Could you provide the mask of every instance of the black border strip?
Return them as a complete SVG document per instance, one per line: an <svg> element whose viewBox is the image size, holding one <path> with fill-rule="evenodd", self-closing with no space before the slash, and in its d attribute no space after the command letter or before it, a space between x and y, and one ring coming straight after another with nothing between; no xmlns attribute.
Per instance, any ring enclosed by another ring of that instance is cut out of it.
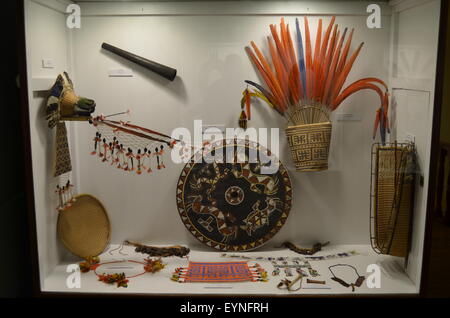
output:
<svg viewBox="0 0 450 318"><path fill-rule="evenodd" d="M432 245L432 225L434 218L434 198L436 193L437 169L437 163L439 159L440 130L441 124L441 117L443 100L446 54L448 16L449 4L449 0L441 0L440 20L438 44L438 52L436 69L435 88L434 106L432 128L432 138L431 142L429 176L427 200L427 207L425 225L425 233L423 251L420 290L420 297L426 297L429 279L430 258Z"/></svg>
<svg viewBox="0 0 450 318"><path fill-rule="evenodd" d="M28 236L30 256L31 286L31 291L33 296L37 296L41 293L40 286L40 279L38 259L38 254L34 195L31 147L29 109L27 75L26 48L25 25L25 19L24 0L17 1L17 15L18 57L19 73L20 95L22 145L24 164L24 178L23 182L25 190L25 200L26 198Z"/></svg>

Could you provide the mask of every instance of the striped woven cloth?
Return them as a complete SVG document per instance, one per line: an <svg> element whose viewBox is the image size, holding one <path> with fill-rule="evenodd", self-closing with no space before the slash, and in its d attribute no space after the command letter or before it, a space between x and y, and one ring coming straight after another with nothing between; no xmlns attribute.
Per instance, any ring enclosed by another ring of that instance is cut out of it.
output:
<svg viewBox="0 0 450 318"><path fill-rule="evenodd" d="M245 260L240 262L189 262L188 268L177 268L173 274L172 280L179 282L209 282L213 283L230 282L239 282L250 281L254 282L259 281L267 281L267 273L259 264L249 265Z"/></svg>

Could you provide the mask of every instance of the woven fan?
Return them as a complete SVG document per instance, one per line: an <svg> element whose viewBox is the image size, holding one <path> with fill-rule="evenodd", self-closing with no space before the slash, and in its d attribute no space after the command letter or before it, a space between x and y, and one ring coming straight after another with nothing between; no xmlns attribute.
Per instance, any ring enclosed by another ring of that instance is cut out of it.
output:
<svg viewBox="0 0 450 318"><path fill-rule="evenodd" d="M107 245L110 237L110 222L106 210L99 200L92 196L87 194L75 196L75 200L71 207L60 212L58 215L57 229L58 235L65 247L73 254L82 258L86 258L99 255L103 252Z"/></svg>

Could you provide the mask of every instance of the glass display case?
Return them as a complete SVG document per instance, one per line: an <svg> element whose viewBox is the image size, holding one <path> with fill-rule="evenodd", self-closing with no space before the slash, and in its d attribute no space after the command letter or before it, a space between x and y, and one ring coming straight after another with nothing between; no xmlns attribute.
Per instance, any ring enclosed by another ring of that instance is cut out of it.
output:
<svg viewBox="0 0 450 318"><path fill-rule="evenodd" d="M33 203L29 211L33 224L39 290L43 293L91 293L170 295L417 295L420 291L429 194L436 95L441 7L440 0L352 1L112 1L24 0L27 88L31 162Z"/></svg>

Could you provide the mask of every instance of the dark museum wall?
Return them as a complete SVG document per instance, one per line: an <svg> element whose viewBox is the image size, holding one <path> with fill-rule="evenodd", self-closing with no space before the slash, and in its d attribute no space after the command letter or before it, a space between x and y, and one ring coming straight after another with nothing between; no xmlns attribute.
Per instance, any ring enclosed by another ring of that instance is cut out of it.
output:
<svg viewBox="0 0 450 318"><path fill-rule="evenodd" d="M2 10L11 14L4 14L2 20L2 31L3 52L1 82L1 106L2 112L0 130L1 148L0 165L1 169L0 214L1 219L0 226L0 241L2 248L2 256L0 260L0 272L2 276L0 287L0 297L10 297L27 296L30 289L28 285L30 280L28 276L28 247L27 218L23 181L23 169L22 140L20 119L21 115L20 108L20 91L17 85L18 63L18 35L17 28L18 18L16 14L18 1L10 0L2 2Z"/></svg>
<svg viewBox="0 0 450 318"><path fill-rule="evenodd" d="M448 288L448 282L450 282L450 273L448 269L450 268L450 165L450 62L450 23L448 23L448 18L450 14L450 6L447 6L447 17L446 38L445 53L444 76L441 117L440 138L440 157L437 180L438 184L437 188L435 208L431 230L431 243L427 282L425 288L425 296L430 297L450 297L450 291Z"/></svg>
<svg viewBox="0 0 450 318"><path fill-rule="evenodd" d="M441 116L441 131L440 129L441 142L450 143L450 125L448 124L450 119L450 59L450 48L449 44L450 36L450 26L447 24L447 31L446 38L447 36L446 55L446 62L444 67L445 71L444 80L443 103L442 111Z"/></svg>

